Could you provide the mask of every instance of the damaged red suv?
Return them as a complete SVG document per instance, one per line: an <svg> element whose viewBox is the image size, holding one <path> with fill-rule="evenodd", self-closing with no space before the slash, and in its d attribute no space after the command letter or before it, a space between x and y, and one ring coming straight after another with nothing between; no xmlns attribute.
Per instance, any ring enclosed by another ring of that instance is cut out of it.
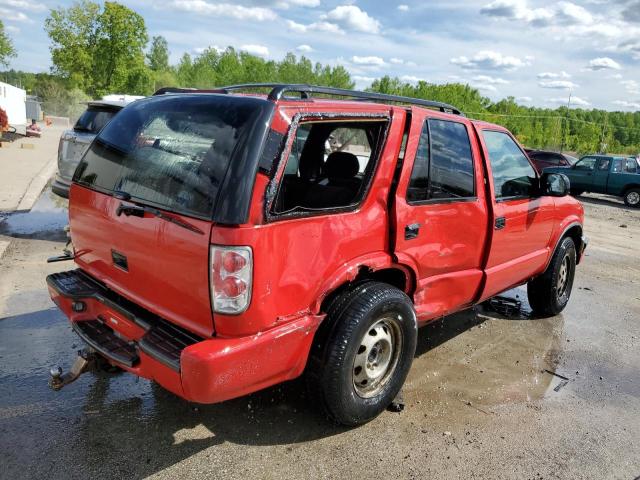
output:
<svg viewBox="0 0 640 480"><path fill-rule="evenodd" d="M240 396L306 374L312 396L332 419L346 425L362 424L382 412L399 393L415 354L417 328L432 320L484 301L507 289L527 282L531 308L547 316L561 312L569 300L576 266L585 248L582 206L567 194L570 182L561 173L538 175L519 145L505 128L466 118L453 106L424 100L303 85L245 85L206 91L166 89L128 106L102 130L84 156L73 177L69 210L75 269L47 277L50 294L88 347L69 373L53 370L52 385L58 389L89 368L95 358L156 382L190 402L213 403ZM269 87L268 95L251 93Z"/></svg>

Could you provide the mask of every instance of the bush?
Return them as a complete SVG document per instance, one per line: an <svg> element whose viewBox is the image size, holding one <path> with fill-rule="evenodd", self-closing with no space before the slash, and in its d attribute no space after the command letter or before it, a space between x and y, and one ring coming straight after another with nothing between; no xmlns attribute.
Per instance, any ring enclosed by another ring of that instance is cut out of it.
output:
<svg viewBox="0 0 640 480"><path fill-rule="evenodd" d="M8 116L6 112L0 106L0 135L5 131L8 129Z"/></svg>

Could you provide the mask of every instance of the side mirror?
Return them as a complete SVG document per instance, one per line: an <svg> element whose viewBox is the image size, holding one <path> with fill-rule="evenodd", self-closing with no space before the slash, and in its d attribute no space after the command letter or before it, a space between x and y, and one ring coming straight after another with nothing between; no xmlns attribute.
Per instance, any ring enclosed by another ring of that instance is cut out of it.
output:
<svg viewBox="0 0 640 480"><path fill-rule="evenodd" d="M546 196L561 197L568 195L570 191L570 181L568 177L561 173L543 173L541 180L541 186L542 194Z"/></svg>

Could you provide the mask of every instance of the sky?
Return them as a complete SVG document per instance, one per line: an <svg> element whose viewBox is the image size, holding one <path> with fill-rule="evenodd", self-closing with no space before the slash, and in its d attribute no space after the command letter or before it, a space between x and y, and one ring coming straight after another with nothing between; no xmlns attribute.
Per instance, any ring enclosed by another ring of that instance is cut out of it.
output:
<svg viewBox="0 0 640 480"><path fill-rule="evenodd" d="M435 83L466 82L494 101L512 95L521 104L543 107L566 105L570 94L575 107L630 111L640 110L640 0L539 1L535 0L366 1L328 0L120 0L145 18L149 36L162 35L169 41L172 62L176 63L183 53L197 54L207 47L223 48L230 46L271 59L281 59L288 51L330 65L343 65L352 75L358 88L365 88L376 78L386 75L396 76L407 82L425 81ZM49 42L42 25L51 8L69 7L73 2L66 0L0 0L0 16L20 55L9 64L12 68L36 72L48 71L50 67Z"/></svg>

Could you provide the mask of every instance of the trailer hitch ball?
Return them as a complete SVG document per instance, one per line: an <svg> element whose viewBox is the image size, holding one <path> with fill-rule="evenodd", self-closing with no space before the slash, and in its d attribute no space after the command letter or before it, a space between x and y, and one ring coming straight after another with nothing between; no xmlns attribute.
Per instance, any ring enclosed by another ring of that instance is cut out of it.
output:
<svg viewBox="0 0 640 480"><path fill-rule="evenodd" d="M62 367L55 366L50 369L50 374L49 385L53 390L57 391L61 389L66 385L74 381L87 371L94 370L96 366L96 352L92 349L84 349L79 351L77 356L69 372L63 373Z"/></svg>

